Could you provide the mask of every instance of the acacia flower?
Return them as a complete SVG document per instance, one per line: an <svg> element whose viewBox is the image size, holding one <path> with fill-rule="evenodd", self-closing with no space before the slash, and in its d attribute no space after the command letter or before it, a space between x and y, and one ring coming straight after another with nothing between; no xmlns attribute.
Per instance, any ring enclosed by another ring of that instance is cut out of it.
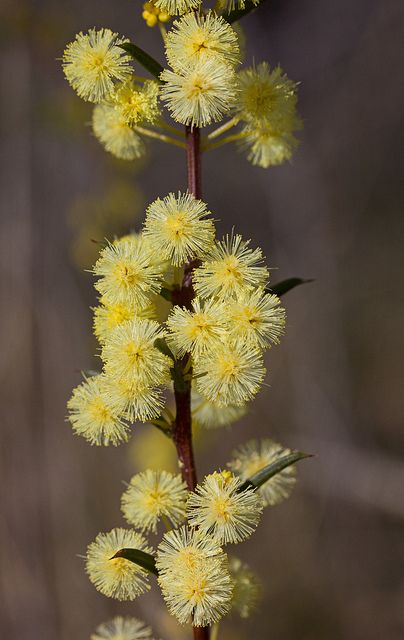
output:
<svg viewBox="0 0 404 640"><path fill-rule="evenodd" d="M142 139L127 123L123 115L110 103L96 105L93 111L92 122L93 131L95 136L108 152L120 159L125 160L133 160L141 157L145 151L144 143Z"/></svg>
<svg viewBox="0 0 404 640"><path fill-rule="evenodd" d="M296 109L297 96L296 91L296 83L289 79L278 65L272 72L267 62L262 62L257 66L240 71L238 76L240 91L236 109L237 114L243 119L250 123L253 127L259 127L265 125L293 130L298 124Z"/></svg>
<svg viewBox="0 0 404 640"><path fill-rule="evenodd" d="M224 304L213 300L202 301L198 298L194 298L192 302L192 311L178 306L174 306L167 321L167 325L171 333L169 339L176 349L179 356L183 356L188 352L195 354L199 354L204 352L208 349L214 349L214 344L226 334L225 325L226 320Z"/></svg>
<svg viewBox="0 0 404 640"><path fill-rule="evenodd" d="M229 558L229 566L230 574L232 578L234 586L232 600L232 611L236 611L242 619L247 619L256 608L260 593L260 583L256 574L251 570L249 566L238 558L231 556Z"/></svg>
<svg viewBox="0 0 404 640"><path fill-rule="evenodd" d="M158 198L148 207L144 227L144 235L148 240L153 251L164 258L170 260L174 266L178 266L192 259L199 257L213 244L215 232L213 221L205 218L210 214L205 203L197 199L190 193L180 194L176 198L175 193L171 193L162 200Z"/></svg>
<svg viewBox="0 0 404 640"><path fill-rule="evenodd" d="M198 391L206 398L219 406L226 406L231 405L242 406L247 401L252 399L258 391L266 373L263 363L261 351L257 348L240 341L217 344L213 349L199 356L194 362L194 373L197 378L196 383Z"/></svg>
<svg viewBox="0 0 404 640"><path fill-rule="evenodd" d="M122 496L121 505L124 516L129 523L143 531L157 531L157 523L163 517L167 518L175 527L185 519L185 507L187 496L187 488L180 475L174 475L165 471L154 471L149 469L133 476L127 489Z"/></svg>
<svg viewBox="0 0 404 640"><path fill-rule="evenodd" d="M158 417L164 404L164 400L159 389L152 387L146 383L141 379L132 379L128 378L118 379L114 376L105 375L108 385L106 392L111 402L115 402L122 406L123 404L123 415L128 421L133 422L138 421L145 422Z"/></svg>
<svg viewBox="0 0 404 640"><path fill-rule="evenodd" d="M198 295L205 298L216 296L222 299L240 295L245 290L265 285L269 277L268 269L261 265L263 258L261 249L257 248L253 250L249 246L250 241L243 241L241 235L233 233L224 237L222 241L217 242L208 252L201 266L194 271L193 280L195 289Z"/></svg>
<svg viewBox="0 0 404 640"><path fill-rule="evenodd" d="M184 16L179 20L175 22L166 39L166 54L168 62L174 71L181 71L185 66L194 64L195 62L211 58L235 66L239 61L239 48L237 35L233 28L224 19L213 12L203 15L192 12Z"/></svg>
<svg viewBox="0 0 404 640"><path fill-rule="evenodd" d="M177 15L181 14L197 9L201 5L201 0L154 0L155 6L164 11L170 15Z"/></svg>
<svg viewBox="0 0 404 640"><path fill-rule="evenodd" d="M237 93L237 84L234 70L232 66L211 58L199 61L176 72L166 69L162 72L160 77L163 83L161 91L161 96L172 116L177 122L187 125L202 127L221 120L234 104Z"/></svg>
<svg viewBox="0 0 404 640"><path fill-rule="evenodd" d="M95 540L88 546L86 556L86 570L92 583L103 595L121 600L133 600L139 595L150 589L146 571L138 565L122 557L112 558L118 551L124 548L133 548L152 554L152 549L148 547L145 538L140 534L130 529L116 528L109 532L98 534Z"/></svg>
<svg viewBox="0 0 404 640"><path fill-rule="evenodd" d="M280 300L276 295L270 294L266 294L264 290L260 288L255 290L243 292L238 298L230 301L227 306L228 329L231 336L236 339L245 340L251 344L259 346L261 348L266 348L274 344L278 344L280 337L284 332L286 314L284 308L280 306Z"/></svg>
<svg viewBox="0 0 404 640"><path fill-rule="evenodd" d="M238 491L242 483L240 479L227 471L206 476L202 484L196 487L195 492L190 494L187 506L188 519L191 526L198 527L200 532L210 535L220 543L237 543L249 537L255 530L259 522L263 506L261 499L251 487L240 492Z"/></svg>
<svg viewBox="0 0 404 640"><path fill-rule="evenodd" d="M193 391L191 400L192 418L196 424L205 428L217 428L232 424L242 418L246 413L246 405L236 406L237 405L220 406L215 403L208 400L195 391Z"/></svg>
<svg viewBox="0 0 404 640"><path fill-rule="evenodd" d="M228 569L227 556L223 552L220 546L208 536L202 535L200 532L183 527L166 533L158 548L156 562L159 573L158 580L166 603L171 613L183 624L191 622L195 626L206 626L217 621L230 610L232 591L232 584Z"/></svg>
<svg viewBox="0 0 404 640"><path fill-rule="evenodd" d="M105 364L105 373L112 378L125 381L129 384L133 382L139 389L163 384L169 379L169 370L172 363L171 359L159 351L154 345L155 340L164 337L165 333L162 327L155 321L136 318L117 327L108 337L102 349L101 357Z"/></svg>
<svg viewBox="0 0 404 640"><path fill-rule="evenodd" d="M138 307L129 301L123 303L109 304L101 298L98 306L93 309L94 313L94 318L93 322L94 334L100 343L103 344L108 336L114 328L129 320L131 320L137 317L143 319L155 319L156 311L154 304L150 303L147 307L139 309Z"/></svg>
<svg viewBox="0 0 404 640"><path fill-rule="evenodd" d="M108 98L114 87L114 81L123 81L133 72L130 64L131 58L119 45L128 40L106 28L97 31L94 27L87 34L79 33L74 41L68 44L63 55L63 70L66 78L78 95L85 100L98 103Z"/></svg>
<svg viewBox="0 0 404 640"><path fill-rule="evenodd" d="M136 243L128 239L118 243L108 244L102 251L92 271L99 279L94 286L103 298L104 302L110 304L128 304L140 308L149 306L150 302L149 295L160 291L164 265L157 263L150 248L142 243Z"/></svg>
<svg viewBox="0 0 404 640"><path fill-rule="evenodd" d="M287 129L282 125L275 128L269 125L258 127L254 127L247 125L243 131L245 135L241 140L240 144L240 148L246 151L248 160L254 165L264 168L281 164L286 160L290 160L296 147L298 146L298 141L291 130Z"/></svg>
<svg viewBox="0 0 404 640"><path fill-rule="evenodd" d="M232 459L227 466L244 481L273 462L278 458L290 454L291 450L286 448L270 439L264 439L259 441L255 440L251 440L234 451L232 455ZM296 482L296 472L295 465L291 465L275 475L264 483L258 490L263 502L264 506L272 506L278 504L288 498Z"/></svg>
<svg viewBox="0 0 404 640"><path fill-rule="evenodd" d="M75 433L83 437L93 445L117 445L128 440L129 436L129 428L122 418L124 403L119 399L111 398L108 393L108 383L104 375L99 374L87 378L73 390L71 398L68 403L69 419Z"/></svg>
<svg viewBox="0 0 404 640"><path fill-rule="evenodd" d="M133 80L129 79L122 83L117 85L112 96L112 100L117 110L121 114L128 125L136 125L145 122L154 124L160 115L160 111L158 103L159 87L158 83L154 81L145 81L143 86L137 85Z"/></svg>
<svg viewBox="0 0 404 640"><path fill-rule="evenodd" d="M98 626L94 634L91 635L91 640L153 640L152 635L152 631L150 627L146 626L144 622L134 617L128 617L116 616L111 620Z"/></svg>

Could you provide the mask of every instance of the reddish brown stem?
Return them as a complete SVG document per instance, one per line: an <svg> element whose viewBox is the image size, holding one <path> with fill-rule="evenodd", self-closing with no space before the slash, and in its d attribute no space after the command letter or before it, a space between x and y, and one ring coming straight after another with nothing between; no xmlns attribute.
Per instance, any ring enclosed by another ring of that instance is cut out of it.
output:
<svg viewBox="0 0 404 640"><path fill-rule="evenodd" d="M187 126L186 129L187 153L188 185L188 191L193 194L197 198L201 198L202 194L201 187L201 164L200 141L200 132L199 128Z"/></svg>
<svg viewBox="0 0 404 640"><path fill-rule="evenodd" d="M180 468L183 479L189 490L193 490L197 483L197 477L193 450L192 437L191 398L191 382L182 381L175 383L174 388L176 407L176 416L173 437L176 448ZM197 198L201 198L201 169L200 136L199 129L194 127L186 127L188 191ZM190 308L194 294L192 283L192 273L199 261L192 261L185 266L181 288L176 291L174 300L175 304ZM194 640L209 640L210 634L210 627L193 627ZM187 374L193 374L190 369Z"/></svg>

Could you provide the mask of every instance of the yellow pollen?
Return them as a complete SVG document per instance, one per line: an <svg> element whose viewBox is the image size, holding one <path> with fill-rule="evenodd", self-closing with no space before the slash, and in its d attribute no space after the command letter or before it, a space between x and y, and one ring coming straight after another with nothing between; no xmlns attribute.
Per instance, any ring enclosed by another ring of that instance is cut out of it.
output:
<svg viewBox="0 0 404 640"><path fill-rule="evenodd" d="M101 398L96 398L91 401L88 408L90 412L96 420L106 422L110 419L111 415L104 402Z"/></svg>

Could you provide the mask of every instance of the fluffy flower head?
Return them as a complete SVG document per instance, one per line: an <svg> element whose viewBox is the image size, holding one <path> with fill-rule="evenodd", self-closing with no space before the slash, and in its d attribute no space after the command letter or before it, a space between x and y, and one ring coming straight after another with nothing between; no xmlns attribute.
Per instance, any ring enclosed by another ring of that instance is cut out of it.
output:
<svg viewBox="0 0 404 640"><path fill-rule="evenodd" d="M144 531L157 531L157 523L163 517L167 517L175 527L184 520L187 495L186 486L179 475L174 475L165 471L154 471L149 469L132 477L129 487L123 494L121 503L124 516L129 523Z"/></svg>
<svg viewBox="0 0 404 640"><path fill-rule="evenodd" d="M171 193L161 201L160 197L148 207L144 228L144 235L148 240L153 250L177 266L202 255L213 243L215 231L213 221L205 218L210 214L205 204L189 193L175 195Z"/></svg>
<svg viewBox="0 0 404 640"><path fill-rule="evenodd" d="M166 53L168 61L173 70L181 72L181 69L198 61L210 58L233 65L239 63L239 49L237 35L233 28L223 18L210 11L207 15L201 15L193 12L186 15L176 22L167 35L166 44Z"/></svg>
<svg viewBox="0 0 404 640"><path fill-rule="evenodd" d="M257 248L253 250L249 246L249 241L243 241L241 235L226 236L223 240L216 243L208 253L203 263L194 273L194 285L198 295L208 298L212 296L216 296L223 299L239 295L247 289L254 288L265 285L269 276L267 267L261 266L263 259L261 249Z"/></svg>
<svg viewBox="0 0 404 640"><path fill-rule="evenodd" d="M279 298L275 295L265 293L261 288L255 290L243 292L238 298L230 301L227 308L228 318L228 328L230 335L237 339L245 340L249 343L260 347L261 348L266 348L272 344L278 344L280 336L284 333L285 321L285 310L281 307Z"/></svg>
<svg viewBox="0 0 404 640"><path fill-rule="evenodd" d="M110 621L102 624L98 626L94 634L91 635L91 640L152 640L152 630L146 626L144 622L134 617L127 617L117 616Z"/></svg>
<svg viewBox="0 0 404 640"><path fill-rule="evenodd" d="M208 400L195 391L192 394L192 418L195 423L206 428L217 428L232 424L240 419L245 415L246 411L245 405L238 406L234 405L220 406L215 403Z"/></svg>
<svg viewBox="0 0 404 640"><path fill-rule="evenodd" d="M121 600L133 600L139 595L150 589L146 571L136 564L124 558L112 558L118 551L124 548L132 548L151 553L152 549L148 547L145 538L141 535L129 529L117 528L107 533L100 533L88 547L86 555L86 570L91 581L99 592L107 596Z"/></svg>
<svg viewBox="0 0 404 640"><path fill-rule="evenodd" d="M213 347L216 342L225 334L225 308L223 304L214 300L201 301L198 297L192 301L192 311L175 305L167 321L168 327L171 333L170 337L170 341L174 346L180 356L184 355L188 352L195 354L200 354Z"/></svg>
<svg viewBox="0 0 404 640"><path fill-rule="evenodd" d="M150 248L147 243L137 243L129 239L117 243L109 244L101 253L92 271L99 279L94 286L102 296L105 304L122 304L144 308L150 305L149 294L158 293L161 287L162 273L164 269L164 264L157 264Z"/></svg>
<svg viewBox="0 0 404 640"><path fill-rule="evenodd" d="M123 407L123 415L125 419L131 422L138 421L145 422L153 418L157 418L161 412L164 402L160 390L152 387L141 376L133 378L129 377L123 378L117 378L114 376L104 375L108 383L107 392L109 400L118 404Z"/></svg>
<svg viewBox="0 0 404 640"><path fill-rule="evenodd" d="M165 102L174 120L180 123L198 127L202 127L221 120L234 104L237 93L237 84L233 67L209 57L208 59L199 61L176 72L166 69L162 73L160 77L164 84L161 90L161 98Z"/></svg>
<svg viewBox="0 0 404 640"><path fill-rule="evenodd" d="M105 364L105 370L107 375L118 380L124 380L129 383L133 382L139 388L164 384L169 376L169 370L172 363L170 358L160 352L154 345L155 340L164 337L164 331L157 321L134 319L119 326L110 334L102 349L101 356Z"/></svg>
<svg viewBox="0 0 404 640"><path fill-rule="evenodd" d="M196 626L205 626L217 621L230 610L232 586L227 564L227 558L220 546L208 536L202 535L199 531L182 528L166 533L158 549L156 563L159 570L159 576L158 580L164 597L170 612L183 624L191 622Z"/></svg>
<svg viewBox="0 0 404 640"><path fill-rule="evenodd" d="M221 473L215 473L206 477L202 485L197 485L195 493L191 493L188 502L188 518L191 526L195 526L203 533L210 535L220 543L237 543L249 537L255 530L258 524L262 510L262 501L255 491L249 488L241 492L237 491L241 485L241 480L229 472L225 471Z"/></svg>
<svg viewBox="0 0 404 640"><path fill-rule="evenodd" d="M85 379L80 385L73 390L72 396L68 403L69 419L75 433L83 437L93 445L117 445L128 440L129 436L129 427L122 419L124 404L118 399L112 399L108 392L108 383L104 375L100 374Z"/></svg>
<svg viewBox="0 0 404 640"><path fill-rule="evenodd" d="M271 72L268 64L264 62L257 66L241 71L238 75L240 90L239 99L237 105L237 112L241 118L255 126L270 125L274 127L281 126L290 130L296 125L296 84L287 77L279 66Z"/></svg>
<svg viewBox="0 0 404 640"><path fill-rule="evenodd" d="M92 125L94 135L109 153L122 160L133 160L141 157L145 151L145 147L142 139L127 123L121 112L115 108L113 104L97 104L93 110Z"/></svg>
<svg viewBox="0 0 404 640"><path fill-rule="evenodd" d="M94 333L98 340L102 344L114 328L136 317L143 319L153 319L156 313L154 305L151 302L147 307L140 309L128 300L124 303L108 304L104 304L101 298L101 304L94 309Z"/></svg>
<svg viewBox="0 0 404 640"><path fill-rule="evenodd" d="M197 376L197 390L206 398L219 406L226 406L231 405L242 406L247 401L252 399L258 391L265 375L265 371L260 350L240 341L215 345L215 348L197 358L194 364L194 371Z"/></svg>
<svg viewBox="0 0 404 640"><path fill-rule="evenodd" d="M193 10L198 9L201 3L201 0L155 0L154 3L156 7L164 11L170 15L180 15Z"/></svg>
<svg viewBox="0 0 404 640"><path fill-rule="evenodd" d="M245 135L239 146L247 152L247 158L253 165L265 168L282 164L286 160L290 160L296 147L298 146L298 141L291 130L282 125L276 128L268 125L257 127L253 127L249 125L244 128Z"/></svg>
<svg viewBox="0 0 404 640"><path fill-rule="evenodd" d="M154 124L160 115L160 111L158 103L159 86L157 82L153 81L145 81L142 87L130 79L129 79L117 86L113 94L112 99L115 104L118 111L123 117L126 124L131 125L136 125L145 122Z"/></svg>
<svg viewBox="0 0 404 640"><path fill-rule="evenodd" d="M244 481L265 467L274 462L277 458L282 457L291 453L290 449L286 449L281 445L269 439L264 439L260 441L252 440L241 446L233 452L233 457L227 466ZM278 504L288 498L296 482L296 472L295 465L291 465L265 482L258 490L263 502L264 506L272 506Z"/></svg>
<svg viewBox="0 0 404 640"><path fill-rule="evenodd" d="M114 81L123 81L133 72L129 64L131 58L118 46L127 40L108 29L90 29L87 34L79 33L74 41L68 44L63 55L63 70L66 78L81 98L91 102L98 103L109 97L114 87Z"/></svg>
<svg viewBox="0 0 404 640"><path fill-rule="evenodd" d="M232 611L236 611L242 619L250 617L251 613L255 610L260 593L260 583L257 576L249 567L249 566L233 556L229 558L229 567L234 586L232 602Z"/></svg>

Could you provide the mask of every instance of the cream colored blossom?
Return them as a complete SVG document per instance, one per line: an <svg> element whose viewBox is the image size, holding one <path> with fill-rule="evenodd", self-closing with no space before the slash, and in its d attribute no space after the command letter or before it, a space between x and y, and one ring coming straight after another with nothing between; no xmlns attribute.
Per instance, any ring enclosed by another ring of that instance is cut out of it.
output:
<svg viewBox="0 0 404 640"><path fill-rule="evenodd" d="M263 364L262 355L259 349L240 341L217 344L214 349L203 354L196 358L194 364L194 373L196 377L196 385L199 393L210 401L220 406L243 406L245 402L252 399L259 390L264 378L266 371Z"/></svg>
<svg viewBox="0 0 404 640"><path fill-rule="evenodd" d="M94 634L91 635L91 640L153 640L151 628L146 626L144 622L134 617L128 617L116 616L111 620L98 626Z"/></svg>
<svg viewBox="0 0 404 640"><path fill-rule="evenodd" d="M211 536L220 543L237 543L249 537L255 530L259 522L263 506L261 499L251 487L240 492L241 480L227 471L206 476L202 484L197 486L194 493L190 494L187 507L188 519L191 526L197 527L200 532Z"/></svg>
<svg viewBox="0 0 404 640"><path fill-rule="evenodd" d="M229 112L235 102L237 94L237 84L234 70L232 66L211 58L194 62L193 66L187 66L176 72L165 69L160 76L163 83L161 91L161 98L166 104L174 120L185 125L202 127L221 120L225 114Z"/></svg>
<svg viewBox="0 0 404 640"><path fill-rule="evenodd" d="M145 152L145 147L142 138L127 124L125 119L121 112L116 109L112 103L96 105L93 111L92 124L93 131L95 136L108 152L120 159L125 160L132 160L140 158Z"/></svg>
<svg viewBox="0 0 404 640"><path fill-rule="evenodd" d="M207 217L210 213L206 206L206 204L189 193L175 195L171 193L163 199L158 198L148 207L144 227L144 236L148 240L153 251L165 259L170 260L174 266L179 266L190 260L201 257L209 248L213 244L215 232L213 221Z"/></svg>
<svg viewBox="0 0 404 640"><path fill-rule="evenodd" d="M202 301L198 298L194 298L192 302L192 308L191 310L178 306L174 306L167 321L167 325L170 331L169 341L172 343L179 356L185 355L185 353L189 352L197 355L209 350L213 350L215 345L226 333L226 317L224 304L213 300Z"/></svg>
<svg viewBox="0 0 404 640"><path fill-rule="evenodd" d="M114 87L114 81L123 81L133 72L129 64L131 59L119 45L127 40L108 29L97 30L93 27L87 34L79 33L74 41L68 44L63 55L63 70L66 78L82 99L92 102L98 103L108 98Z"/></svg>
<svg viewBox="0 0 404 640"><path fill-rule="evenodd" d="M216 296L222 299L227 299L232 296L238 296L245 291L265 285L269 277L268 269L262 265L263 257L261 249L251 249L249 245L250 241L244 241L238 233L224 236L222 241L217 242L208 252L201 266L195 270L193 280L197 294L205 298Z"/></svg>
<svg viewBox="0 0 404 640"><path fill-rule="evenodd" d="M138 565L122 557L112 558L116 553L124 548L133 548L152 554L152 549L148 547L144 537L130 529L116 528L107 533L100 533L88 547L86 555L86 570L92 583L104 595L121 600L133 600L139 595L150 589L146 571Z"/></svg>
<svg viewBox="0 0 404 640"><path fill-rule="evenodd" d="M251 440L234 451L232 455L232 459L227 465L233 473L239 475L242 481L246 480L279 458L290 454L291 450L267 438L262 440ZM296 470L295 465L291 465L280 472L265 482L258 490L263 502L264 506L272 506L278 504L288 498L296 482Z"/></svg>
<svg viewBox="0 0 404 640"><path fill-rule="evenodd" d="M68 403L69 419L75 433L83 437L93 445L117 445L129 439L129 427L123 419L124 403L119 399L110 397L108 391L108 381L104 375L99 374L87 378L77 387L73 390L71 398Z"/></svg>
<svg viewBox="0 0 404 640"><path fill-rule="evenodd" d="M121 505L123 513L127 521L134 526L144 531L157 531L157 525L161 518L166 518L175 527L185 519L185 508L187 496L187 489L179 474L175 475L165 471L154 471L149 469L133 476L127 489L122 496Z"/></svg>
<svg viewBox="0 0 404 640"><path fill-rule="evenodd" d="M237 35L232 27L221 17L211 11L205 15L193 12L183 16L180 20L176 21L167 35L166 44L166 53L169 64L174 71L181 71L184 67L209 58L235 66L239 61L239 49Z"/></svg>
<svg viewBox="0 0 404 640"><path fill-rule="evenodd" d="M159 573L158 580L169 611L183 624L192 622L193 626L207 626L217 621L230 610L232 591L232 583L228 569L227 556L223 552L220 546L208 536L202 535L200 532L183 527L166 533L158 548L156 562Z"/></svg>

